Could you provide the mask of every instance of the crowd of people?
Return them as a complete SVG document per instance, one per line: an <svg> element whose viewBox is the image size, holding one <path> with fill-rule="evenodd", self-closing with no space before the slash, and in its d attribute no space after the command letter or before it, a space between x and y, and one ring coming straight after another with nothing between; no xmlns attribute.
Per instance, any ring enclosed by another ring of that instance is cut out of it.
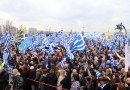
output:
<svg viewBox="0 0 130 90"><path fill-rule="evenodd" d="M34 51L32 51L28 49L26 50L25 54L20 54L17 45L10 44L10 51L11 55L8 59L9 66L12 67L12 71L10 74L8 71L7 65L4 63L2 59L3 55L3 46L1 43L0 48L0 90L7 90L8 87L9 89L9 85L13 86L13 90L130 90L130 70L128 70L128 73L125 73L125 64L124 60L125 54L123 47L117 46L118 50L118 52L110 50L107 46L105 47L95 41L93 41L94 46L91 48L89 48L91 44L90 45L91 40L87 40L85 41L86 45L86 50L83 52L74 52L74 60L71 60L67 57L65 48L61 45L55 47L54 49L55 53L50 55L46 53L45 53L36 46ZM65 57L66 57L66 62L64 63L64 67L61 67L60 61ZM110 61L111 57L113 57L115 61L115 65L112 66ZM12 79L10 83L9 81L10 77ZM116 65L116 64L120 62L120 65ZM98 73L94 71L97 69ZM85 68L86 63L87 67ZM99 47L101 47L100 49L99 51ZM100 75L97 74L100 73Z"/></svg>

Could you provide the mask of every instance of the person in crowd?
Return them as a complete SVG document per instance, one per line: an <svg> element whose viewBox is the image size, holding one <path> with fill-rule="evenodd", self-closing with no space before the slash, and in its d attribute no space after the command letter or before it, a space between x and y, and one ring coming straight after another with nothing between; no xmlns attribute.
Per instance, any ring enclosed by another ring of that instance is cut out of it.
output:
<svg viewBox="0 0 130 90"><path fill-rule="evenodd" d="M46 85L42 84L43 83L46 83L46 76L48 73L47 69L43 69L42 71L42 75L40 77L39 82L43 82L42 83L39 83L39 90L46 90Z"/></svg>
<svg viewBox="0 0 130 90"><path fill-rule="evenodd" d="M126 88L126 90L130 90L130 77L127 77L125 86Z"/></svg>
<svg viewBox="0 0 130 90"><path fill-rule="evenodd" d="M102 76L99 78L98 89L99 90L110 90L111 88L110 84L108 83L106 78Z"/></svg>
<svg viewBox="0 0 130 90"><path fill-rule="evenodd" d="M76 73L76 75L73 75L74 81L71 86L71 89L69 90L80 90L80 86L79 77Z"/></svg>
<svg viewBox="0 0 130 90"><path fill-rule="evenodd" d="M59 70L59 75L57 85L58 86L57 90L61 90L62 88L61 82L65 77L66 71L64 70Z"/></svg>
<svg viewBox="0 0 130 90"><path fill-rule="evenodd" d="M30 69L31 70L29 76L29 78L34 80L36 76L36 68L33 66L31 66ZM31 81L32 90L35 90L36 87L35 86L36 83L33 81Z"/></svg>
<svg viewBox="0 0 130 90"><path fill-rule="evenodd" d="M117 86L117 90L126 90L125 86L121 81Z"/></svg>
<svg viewBox="0 0 130 90"><path fill-rule="evenodd" d="M5 90L9 83L9 74L4 70L2 66L0 66L0 90Z"/></svg>
<svg viewBox="0 0 130 90"><path fill-rule="evenodd" d="M91 77L87 76L86 79L87 82L86 85L83 90L94 90L94 87L92 82Z"/></svg>
<svg viewBox="0 0 130 90"><path fill-rule="evenodd" d="M22 90L23 88L23 83L24 83L23 79L20 75L20 74L17 69L13 69L13 76L14 74L13 79L13 90Z"/></svg>
<svg viewBox="0 0 130 90"><path fill-rule="evenodd" d="M71 76L71 83L75 82L74 81L74 75L77 75L78 74L76 69L73 69Z"/></svg>
<svg viewBox="0 0 130 90"><path fill-rule="evenodd" d="M50 54L49 49L49 48L52 43L48 46L47 46L43 49L47 49L47 51L42 50L39 45L36 46L31 49L28 48L25 52L20 52L18 48L18 47L20 43L15 43L10 45L9 50L10 50L10 54L8 60L9 64L2 61L3 57L4 45L0 43L0 90L1 90L5 89L9 82L9 74L10 74L6 65L10 67L14 67L13 72L14 90L20 89L17 84L20 84L15 82L22 81L19 77L22 77L24 82L22 86L23 86L23 90L60 90L64 89L71 90L77 90L81 89L86 90L122 90L127 89L125 90L130 90L130 70L128 70L127 77L126 79L125 74L126 76L125 69L125 53L124 46L118 45L119 42L116 42L117 40L110 41L113 45L113 47L108 46L111 43L106 44L108 41L92 40L88 40L88 38L85 42L87 48L82 52L80 52L76 51L72 52L74 56L74 60L71 60L64 46L60 45L55 45L53 46L54 52ZM62 64L64 64L64 67L61 66L61 60L65 57L66 57L66 61ZM97 72L94 71L97 70Z"/></svg>
<svg viewBox="0 0 130 90"><path fill-rule="evenodd" d="M59 83L61 84L63 89L65 89L70 90L71 86L71 77L68 71L65 72L65 78Z"/></svg>
<svg viewBox="0 0 130 90"><path fill-rule="evenodd" d="M57 86L57 77L55 73L54 69L49 70L51 71L46 75L46 84L53 85L53 86ZM56 90L56 87L46 86L46 90Z"/></svg>

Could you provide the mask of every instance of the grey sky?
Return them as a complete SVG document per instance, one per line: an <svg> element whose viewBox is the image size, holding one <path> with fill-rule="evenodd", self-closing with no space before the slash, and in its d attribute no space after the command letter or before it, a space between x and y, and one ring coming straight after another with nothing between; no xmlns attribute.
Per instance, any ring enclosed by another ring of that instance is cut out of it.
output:
<svg viewBox="0 0 130 90"><path fill-rule="evenodd" d="M70 31L71 29L74 31L81 31L83 30L82 28L84 24L84 29L85 31L89 32L93 32L95 31L99 32L103 31L107 31L109 27L110 27L112 31L115 27L115 25L121 22L123 22L126 27L130 29L130 0L0 0L0 22L5 22L3 21L9 20L13 21L13 24L17 26L23 25L29 27L36 27L39 29L46 30L51 27L51 30L59 31L62 27L63 25L64 31Z"/></svg>

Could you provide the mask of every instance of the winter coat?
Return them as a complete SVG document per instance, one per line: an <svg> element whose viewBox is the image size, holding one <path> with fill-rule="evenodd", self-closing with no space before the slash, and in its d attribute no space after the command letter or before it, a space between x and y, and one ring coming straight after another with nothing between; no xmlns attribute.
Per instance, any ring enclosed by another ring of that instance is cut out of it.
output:
<svg viewBox="0 0 130 90"><path fill-rule="evenodd" d="M13 90L19 90L23 88L24 87L20 87L18 84L20 80L21 75L20 77L20 75L17 75L13 77Z"/></svg>
<svg viewBox="0 0 130 90"><path fill-rule="evenodd" d="M57 77L54 73L50 73L46 75L46 83L50 85L57 86ZM56 90L56 88L50 86L46 86L46 90Z"/></svg>
<svg viewBox="0 0 130 90"><path fill-rule="evenodd" d="M9 81L9 76L7 72L3 70L3 71L0 75L0 90L1 90L5 89L9 82L8 79Z"/></svg>
<svg viewBox="0 0 130 90"><path fill-rule="evenodd" d="M39 82L41 82L46 83L46 75L44 74L42 75L41 76L39 80ZM39 83L39 90L45 90L46 86L47 85L41 84Z"/></svg>
<svg viewBox="0 0 130 90"><path fill-rule="evenodd" d="M67 76L61 81L62 87L63 88L69 90L70 90L71 86L71 78L68 76Z"/></svg>

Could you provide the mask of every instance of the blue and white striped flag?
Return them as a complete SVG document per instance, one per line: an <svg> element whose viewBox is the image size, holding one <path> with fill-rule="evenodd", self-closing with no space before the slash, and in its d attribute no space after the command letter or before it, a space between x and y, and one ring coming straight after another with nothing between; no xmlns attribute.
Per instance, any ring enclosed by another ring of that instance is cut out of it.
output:
<svg viewBox="0 0 130 90"><path fill-rule="evenodd" d="M4 41L4 49L6 52L9 48L10 37L9 34L6 34Z"/></svg>
<svg viewBox="0 0 130 90"><path fill-rule="evenodd" d="M27 37L28 39L28 34L24 34L18 37L18 41L21 42L25 40Z"/></svg>
<svg viewBox="0 0 130 90"><path fill-rule="evenodd" d="M4 51L3 54L3 62L7 65L8 65L8 61L9 53L8 51Z"/></svg>
<svg viewBox="0 0 130 90"><path fill-rule="evenodd" d="M65 57L61 60L60 64L62 69L63 69L66 61L66 57Z"/></svg>
<svg viewBox="0 0 130 90"><path fill-rule="evenodd" d="M85 69L85 72L88 67L88 62L86 60L86 63L84 65L84 71Z"/></svg>
<svg viewBox="0 0 130 90"><path fill-rule="evenodd" d="M98 70L94 69L94 73L95 72L97 77L101 76L101 74Z"/></svg>
<svg viewBox="0 0 130 90"><path fill-rule="evenodd" d="M72 44L71 49L71 51L76 51L83 52L84 51L86 47L85 42L82 35L81 34L77 36Z"/></svg>
<svg viewBox="0 0 130 90"><path fill-rule="evenodd" d="M111 56L110 59L110 64L112 68L115 62L114 58Z"/></svg>
<svg viewBox="0 0 130 90"><path fill-rule="evenodd" d="M49 64L49 59L47 59L45 63L45 67L48 68Z"/></svg>

